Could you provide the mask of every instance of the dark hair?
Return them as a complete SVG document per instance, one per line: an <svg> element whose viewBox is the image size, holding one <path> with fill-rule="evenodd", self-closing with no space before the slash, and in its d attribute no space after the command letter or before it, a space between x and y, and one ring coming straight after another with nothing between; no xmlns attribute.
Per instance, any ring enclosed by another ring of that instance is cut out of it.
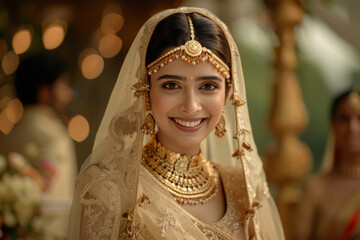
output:
<svg viewBox="0 0 360 240"><path fill-rule="evenodd" d="M147 51L146 58L146 65L147 65L154 61L162 55L166 49L177 47L186 43L190 38L190 30L187 15L183 13L178 13L169 16L161 21L156 27L150 40ZM189 14L193 23L195 34L195 40L201 43L202 46L208 48L225 62L230 67L231 63L230 54L230 48L224 33L220 27L208 18L198 13Z"/></svg>
<svg viewBox="0 0 360 240"><path fill-rule="evenodd" d="M63 68L62 61L61 63L60 59L50 55L38 54L37 55L33 55L22 60L19 65L15 75L14 84L17 95L21 102L25 105L33 104L37 103L37 97L38 91L40 87L45 85L52 86L56 79L61 75Z"/></svg>
<svg viewBox="0 0 360 240"><path fill-rule="evenodd" d="M350 95L353 90L351 89L349 90L345 90L347 91L343 92L336 97L333 101L331 108L331 120L334 120L336 116L336 112L339 106L342 102L344 100Z"/></svg>

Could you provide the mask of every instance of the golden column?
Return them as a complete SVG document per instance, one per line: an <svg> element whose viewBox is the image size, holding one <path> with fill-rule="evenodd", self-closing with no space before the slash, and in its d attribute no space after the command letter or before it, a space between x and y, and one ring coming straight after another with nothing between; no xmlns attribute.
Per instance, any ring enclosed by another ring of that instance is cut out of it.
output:
<svg viewBox="0 0 360 240"><path fill-rule="evenodd" d="M294 28L301 23L303 15L303 6L301 0L263 0L267 7L272 24L272 27L278 38L279 45L274 48L276 58L274 63L275 75L275 79L273 83L273 99L269 119L269 125L271 130L275 136L275 140L266 151L264 155L264 165L269 181L275 184L277 188L275 199L284 225L285 234L287 239L291 239L293 222L292 215L292 211L294 206L298 200L297 185L310 170L312 163L312 155L307 145L300 141L298 135L307 127L307 116L302 97L301 91L294 72L297 66L297 61L294 49L295 43Z"/></svg>

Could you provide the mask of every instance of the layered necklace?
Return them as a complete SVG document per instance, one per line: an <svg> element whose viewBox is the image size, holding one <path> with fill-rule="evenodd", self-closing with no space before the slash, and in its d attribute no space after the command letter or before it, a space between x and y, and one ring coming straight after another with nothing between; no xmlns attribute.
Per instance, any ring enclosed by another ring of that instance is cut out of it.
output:
<svg viewBox="0 0 360 240"><path fill-rule="evenodd" d="M360 164L338 164L336 167L336 172L341 175L345 176L354 177L360 178Z"/></svg>
<svg viewBox="0 0 360 240"><path fill-rule="evenodd" d="M179 204L190 204L194 205L198 204L202 204L208 201L215 196L217 189L218 174L216 173L212 164L202 157L201 153L194 156L181 155L170 150L161 145L154 136L143 149L142 161L142 165L159 180L172 195Z"/></svg>

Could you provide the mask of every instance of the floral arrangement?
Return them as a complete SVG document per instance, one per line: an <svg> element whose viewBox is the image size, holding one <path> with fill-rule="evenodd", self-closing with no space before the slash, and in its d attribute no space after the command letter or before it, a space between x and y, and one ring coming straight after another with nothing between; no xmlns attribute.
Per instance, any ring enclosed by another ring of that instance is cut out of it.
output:
<svg viewBox="0 0 360 240"><path fill-rule="evenodd" d="M53 170L49 164L44 163L44 167L45 175L34 169L24 157L24 156L18 153L10 153L6 159L3 155L0 155L0 239L12 240L29 239L41 239L42 226L44 225L45 220L41 214L41 201L42 193L49 184L49 177L53 174Z"/></svg>

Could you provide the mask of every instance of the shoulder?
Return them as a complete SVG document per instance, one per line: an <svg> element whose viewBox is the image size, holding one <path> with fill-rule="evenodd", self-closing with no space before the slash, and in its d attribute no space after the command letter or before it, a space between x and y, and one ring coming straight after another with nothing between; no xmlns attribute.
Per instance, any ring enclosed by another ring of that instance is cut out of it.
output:
<svg viewBox="0 0 360 240"><path fill-rule="evenodd" d="M217 171L218 171L222 178L226 178L226 179L231 181L232 182L236 181L237 182L243 182L245 181L243 169L241 165L226 165L216 162L212 162L212 163Z"/></svg>

